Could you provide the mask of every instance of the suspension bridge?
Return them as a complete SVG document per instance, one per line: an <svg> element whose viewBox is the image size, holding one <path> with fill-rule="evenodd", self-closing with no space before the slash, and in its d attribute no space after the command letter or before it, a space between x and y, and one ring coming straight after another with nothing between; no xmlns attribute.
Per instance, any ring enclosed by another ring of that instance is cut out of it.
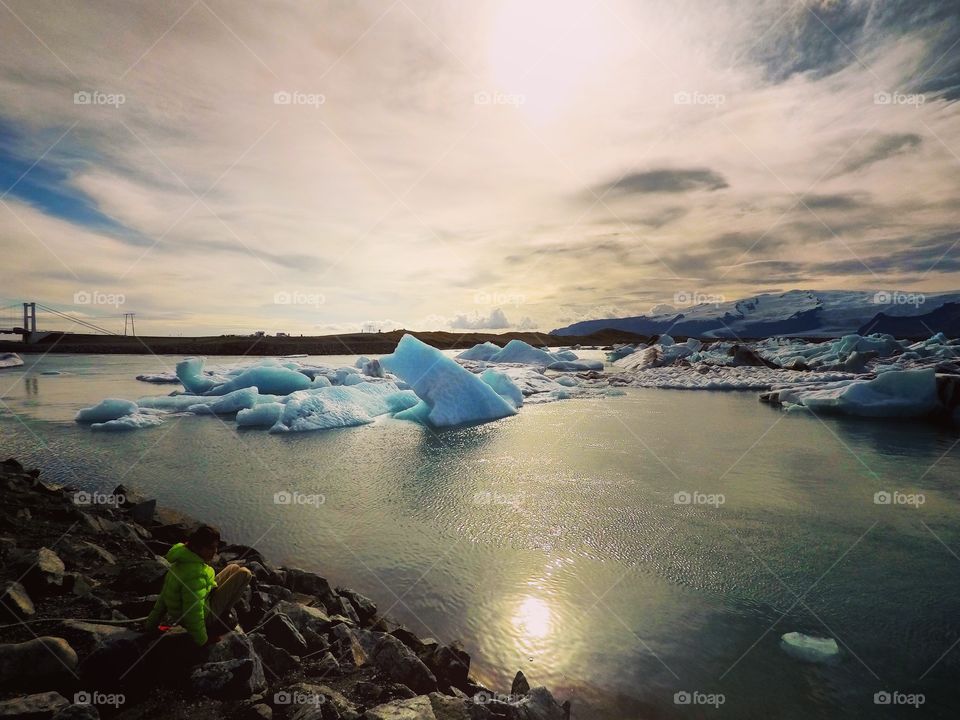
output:
<svg viewBox="0 0 960 720"><path fill-rule="evenodd" d="M124 313L124 329L122 333L113 331L93 322L94 319L99 321L117 319L112 317L100 318L79 317L75 314L68 313L35 301L19 302L0 307L0 335L20 335L24 343L34 343L51 334L68 331L38 328L38 312L46 315L44 324L63 326L65 321L71 323L66 326L77 332L91 332L98 334L118 336L127 334L128 322L133 335L133 313Z"/></svg>

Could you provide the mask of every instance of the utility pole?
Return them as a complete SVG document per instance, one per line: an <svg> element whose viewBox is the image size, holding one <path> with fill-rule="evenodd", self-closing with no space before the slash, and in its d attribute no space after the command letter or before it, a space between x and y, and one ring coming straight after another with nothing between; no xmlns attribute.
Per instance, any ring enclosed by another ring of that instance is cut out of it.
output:
<svg viewBox="0 0 960 720"><path fill-rule="evenodd" d="M124 336L128 335L128 324L129 322L130 335L136 336L135 327L134 321L135 313L131 312L124 312Z"/></svg>

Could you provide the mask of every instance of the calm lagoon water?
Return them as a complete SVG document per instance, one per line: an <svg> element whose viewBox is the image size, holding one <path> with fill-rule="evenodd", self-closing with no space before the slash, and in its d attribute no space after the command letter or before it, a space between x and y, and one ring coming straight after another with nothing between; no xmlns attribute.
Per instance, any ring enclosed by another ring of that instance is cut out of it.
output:
<svg viewBox="0 0 960 720"><path fill-rule="evenodd" d="M177 359L136 356L27 356L25 369L0 372L0 452L44 469L46 478L108 492L119 482L141 488L171 506L221 526L227 537L255 545L274 560L312 569L374 598L381 608L419 633L447 641L462 639L480 679L505 693L515 670L573 700L575 719L955 717L960 704L956 682L960 652L960 452L955 431L919 423L860 421L787 414L757 403L756 394L641 390L602 400L571 400L524 408L518 416L482 426L437 432L388 418L361 428L278 436L205 417L176 417L158 428L126 434L94 433L71 422L75 411L105 398L165 394L173 388L136 382L136 373L169 370ZM834 665L805 664L782 650L779 637L790 630L837 638L843 654ZM876 704L875 692L924 693L922 708ZM923 494L922 506L876 504L877 491ZM324 504L276 504L274 494L284 491L324 495ZM720 706L675 703L676 692L724 695ZM676 504L677 492L723 495L723 504ZM317 362L352 365L352 358L326 358Z"/></svg>

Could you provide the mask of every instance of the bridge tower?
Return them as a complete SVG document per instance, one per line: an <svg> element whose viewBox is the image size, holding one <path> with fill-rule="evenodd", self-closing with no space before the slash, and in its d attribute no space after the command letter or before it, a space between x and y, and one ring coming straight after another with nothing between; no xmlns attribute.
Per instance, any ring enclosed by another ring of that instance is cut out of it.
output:
<svg viewBox="0 0 960 720"><path fill-rule="evenodd" d="M36 306L36 302L23 302L23 322L22 329L24 342L29 342L31 335L35 335L37 331Z"/></svg>

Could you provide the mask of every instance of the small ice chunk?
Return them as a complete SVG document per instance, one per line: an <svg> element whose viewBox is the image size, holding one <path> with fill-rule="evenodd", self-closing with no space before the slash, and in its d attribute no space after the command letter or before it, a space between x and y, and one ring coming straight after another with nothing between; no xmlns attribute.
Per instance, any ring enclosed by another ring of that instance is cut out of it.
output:
<svg viewBox="0 0 960 720"><path fill-rule="evenodd" d="M430 409L426 416L430 424L437 426L450 426L491 421L516 414L517 410L492 388L451 358L409 334L404 334L393 353L381 358L381 363L385 369L406 381Z"/></svg>
<svg viewBox="0 0 960 720"><path fill-rule="evenodd" d="M137 403L124 399L108 398L91 407L82 409L75 415L75 421L79 423L104 423L138 412L138 407Z"/></svg>
<svg viewBox="0 0 960 720"><path fill-rule="evenodd" d="M225 384L219 385L207 391L206 394L224 395L240 389L254 387L266 394L288 395L293 392L306 389L311 386L311 379L304 374L296 370L281 366L272 366L258 365L245 370Z"/></svg>
<svg viewBox="0 0 960 720"><path fill-rule="evenodd" d="M201 394L213 388L216 384L215 380L207 376L203 375L204 358L192 357L178 362L176 366L176 374L185 389L192 393Z"/></svg>
<svg viewBox="0 0 960 720"><path fill-rule="evenodd" d="M135 379L139 381L157 384L175 384L180 383L180 380L175 373L147 373L147 374L138 374Z"/></svg>
<svg viewBox="0 0 960 720"><path fill-rule="evenodd" d="M365 366L364 365L370 362L370 359L365 356L361 355L357 359L354 364L354 367L361 369Z"/></svg>
<svg viewBox="0 0 960 720"><path fill-rule="evenodd" d="M20 356L16 353L10 352L0 353L0 368L9 368L22 366L24 362Z"/></svg>
<svg viewBox="0 0 960 720"><path fill-rule="evenodd" d="M808 662L825 662L838 658L840 651L837 642L832 638L825 638L806 635L798 632L790 632L783 635L781 639L783 649L792 656Z"/></svg>
<svg viewBox="0 0 960 720"><path fill-rule="evenodd" d="M158 426L163 423L162 417L158 414L135 412L109 421L93 423L90 427L95 431L128 431Z"/></svg>
<svg viewBox="0 0 960 720"><path fill-rule="evenodd" d="M603 370L603 363L600 361L580 361L560 360L547 365L546 369L555 371L566 372L571 372L597 370Z"/></svg>
<svg viewBox="0 0 960 720"><path fill-rule="evenodd" d="M563 386L570 387L574 387L579 386L579 382L576 378L572 376L565 375L556 378L555 382Z"/></svg>

